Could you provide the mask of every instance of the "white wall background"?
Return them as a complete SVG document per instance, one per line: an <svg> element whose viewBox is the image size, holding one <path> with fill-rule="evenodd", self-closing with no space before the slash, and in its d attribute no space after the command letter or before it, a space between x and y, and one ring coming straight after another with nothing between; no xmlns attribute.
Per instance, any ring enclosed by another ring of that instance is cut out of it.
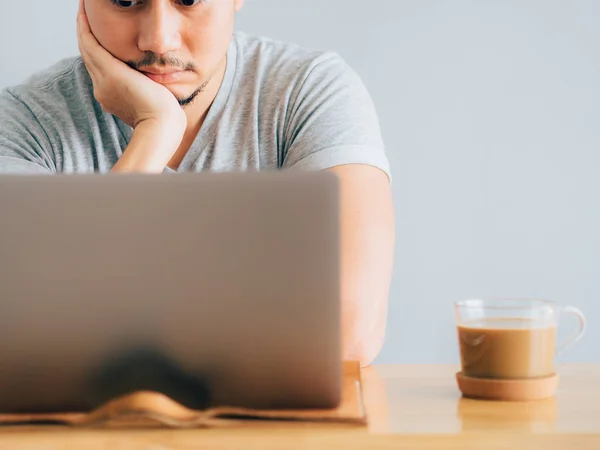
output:
<svg viewBox="0 0 600 450"><path fill-rule="evenodd" d="M600 3L596 0L409 0L249 0L238 18L238 28L307 46L338 51L362 75L378 107L395 178L395 200L398 218L397 260L391 297L388 341L379 362L457 362L452 301L477 296L520 296L549 298L581 307L590 321L586 338L560 360L600 362L600 80ZM34 71L48 66L60 58L77 54L75 19L77 1L0 2L0 88L19 82Z"/></svg>

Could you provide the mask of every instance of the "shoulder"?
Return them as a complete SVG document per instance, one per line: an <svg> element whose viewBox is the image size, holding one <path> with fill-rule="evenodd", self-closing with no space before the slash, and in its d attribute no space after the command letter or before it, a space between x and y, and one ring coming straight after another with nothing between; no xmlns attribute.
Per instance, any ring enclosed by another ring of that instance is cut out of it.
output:
<svg viewBox="0 0 600 450"><path fill-rule="evenodd" d="M52 66L29 77L24 83L5 89L0 95L0 102L4 104L20 104L28 109L41 120L45 119L52 120L62 116L66 113L71 114L76 113L85 103L90 101L93 94L93 89L90 77L81 58L77 57L62 60Z"/></svg>
<svg viewBox="0 0 600 450"><path fill-rule="evenodd" d="M238 50L238 62L241 66L241 71L246 79L241 80L242 83L249 82L248 77L254 84L267 84L271 92L275 87L286 88L301 88L304 83L308 82L317 83L322 82L326 83L337 80L342 81L347 78L355 78L356 75L352 69L340 55L333 51L311 49L287 42L236 32L235 39Z"/></svg>

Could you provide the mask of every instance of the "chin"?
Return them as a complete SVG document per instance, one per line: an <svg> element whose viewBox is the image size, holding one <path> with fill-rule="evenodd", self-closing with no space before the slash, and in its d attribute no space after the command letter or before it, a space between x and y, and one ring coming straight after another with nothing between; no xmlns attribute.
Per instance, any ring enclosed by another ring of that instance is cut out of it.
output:
<svg viewBox="0 0 600 450"><path fill-rule="evenodd" d="M190 95L193 90L179 86L175 85L162 85L165 87L177 98L184 98Z"/></svg>

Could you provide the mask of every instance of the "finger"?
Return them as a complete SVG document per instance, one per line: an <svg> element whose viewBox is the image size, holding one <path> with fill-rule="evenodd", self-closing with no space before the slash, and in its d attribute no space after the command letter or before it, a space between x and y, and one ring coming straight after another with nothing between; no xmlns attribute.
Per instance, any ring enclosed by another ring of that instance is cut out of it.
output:
<svg viewBox="0 0 600 450"><path fill-rule="evenodd" d="M82 36L81 28L79 24L79 15L78 17L77 32L79 49L85 66L95 89L99 84L99 77L101 78L103 76L100 68L96 61L90 54L84 42L84 38Z"/></svg>
<svg viewBox="0 0 600 450"><path fill-rule="evenodd" d="M79 49L86 64L90 66L90 69L97 71L101 73L104 67L110 60L108 52L101 46L93 34L91 30L87 16L85 12L83 0L80 0L80 8L77 21L77 28Z"/></svg>
<svg viewBox="0 0 600 450"><path fill-rule="evenodd" d="M77 18L77 32L78 44L80 52L86 63L90 63L90 50L89 52L90 40L88 36L87 37L86 21L80 8Z"/></svg>
<svg viewBox="0 0 600 450"><path fill-rule="evenodd" d="M82 32L91 32L87 18L87 13L85 8L85 4L84 0L80 0L79 3L78 16L77 14L78 26L81 28Z"/></svg>
<svg viewBox="0 0 600 450"><path fill-rule="evenodd" d="M94 84L96 84L97 78L98 65L95 61L91 56L83 44L81 39L78 39L79 49L85 66Z"/></svg>
<svg viewBox="0 0 600 450"><path fill-rule="evenodd" d="M80 46L85 53L89 55L94 51L95 47L99 44L93 35L92 35L88 20L86 15L80 11L78 15L77 22L77 28L78 38Z"/></svg>
<svg viewBox="0 0 600 450"><path fill-rule="evenodd" d="M77 16L77 34L81 50L81 44L83 44L83 36L85 32L91 32L87 18L87 15L85 9L85 5L84 0L79 0L79 6ZM85 48L82 50L86 50Z"/></svg>

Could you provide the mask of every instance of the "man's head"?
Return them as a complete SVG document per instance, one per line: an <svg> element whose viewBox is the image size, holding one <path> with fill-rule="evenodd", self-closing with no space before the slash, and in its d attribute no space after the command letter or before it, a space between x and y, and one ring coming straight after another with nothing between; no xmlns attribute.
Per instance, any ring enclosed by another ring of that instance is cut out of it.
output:
<svg viewBox="0 0 600 450"><path fill-rule="evenodd" d="M92 32L101 45L114 56L139 71L146 72L148 76L168 88L184 106L190 103L224 62L233 30L235 13L243 7L244 0L85 0L86 11ZM183 71L173 75L165 75L161 72Z"/></svg>

